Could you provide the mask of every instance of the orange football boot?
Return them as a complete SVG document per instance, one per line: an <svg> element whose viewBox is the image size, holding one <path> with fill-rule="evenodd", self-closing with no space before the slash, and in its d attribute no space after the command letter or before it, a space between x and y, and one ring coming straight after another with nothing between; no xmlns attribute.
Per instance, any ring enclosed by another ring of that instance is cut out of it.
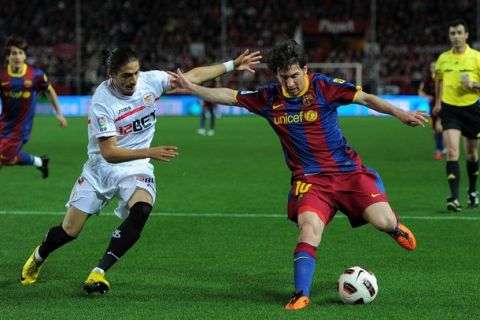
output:
<svg viewBox="0 0 480 320"><path fill-rule="evenodd" d="M285 305L285 309L288 310L298 310L306 308L310 303L310 299L308 296L304 296L302 291L298 292L295 292L289 302Z"/></svg>
<svg viewBox="0 0 480 320"><path fill-rule="evenodd" d="M400 223L398 225L393 232L390 232L389 235L402 247L407 250L414 250L416 247L416 240L413 234L407 227Z"/></svg>

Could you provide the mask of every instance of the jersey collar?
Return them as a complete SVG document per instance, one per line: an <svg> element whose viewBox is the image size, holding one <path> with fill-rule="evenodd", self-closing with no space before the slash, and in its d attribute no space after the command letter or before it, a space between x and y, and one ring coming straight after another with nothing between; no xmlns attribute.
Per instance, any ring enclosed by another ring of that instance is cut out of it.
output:
<svg viewBox="0 0 480 320"><path fill-rule="evenodd" d="M107 80L107 87L110 92L116 97L120 99L126 100L133 96L135 92L131 95L124 95L119 92L113 85L113 81L111 77L110 79Z"/></svg>
<svg viewBox="0 0 480 320"><path fill-rule="evenodd" d="M8 75L11 77L21 77L25 76L27 70L27 66L28 65L24 64L23 65L20 72L18 73L13 72L10 63L7 68L8 72Z"/></svg>
<svg viewBox="0 0 480 320"><path fill-rule="evenodd" d="M457 54L455 53L453 47L451 50L452 55L463 55L467 53L467 52L471 50L469 45L467 44L466 43L466 47L464 52L459 54Z"/></svg>
<svg viewBox="0 0 480 320"><path fill-rule="evenodd" d="M281 86L282 92L283 95L287 98L291 98L303 96L308 90L310 82L310 80L308 74L305 74L305 86L298 95L294 96L289 94L283 86Z"/></svg>

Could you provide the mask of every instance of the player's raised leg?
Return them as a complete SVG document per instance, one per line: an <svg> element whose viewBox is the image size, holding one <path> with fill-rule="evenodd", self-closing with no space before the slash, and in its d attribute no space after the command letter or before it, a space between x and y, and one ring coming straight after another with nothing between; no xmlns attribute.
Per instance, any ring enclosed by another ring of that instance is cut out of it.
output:
<svg viewBox="0 0 480 320"><path fill-rule="evenodd" d="M387 202L379 202L371 205L365 210L363 217L376 228L387 233L402 247L407 250L414 250L416 247L416 240L412 232L407 227L400 223L398 217Z"/></svg>
<svg viewBox="0 0 480 320"><path fill-rule="evenodd" d="M300 233L299 239L294 252L294 281L295 291L289 302L285 305L285 309L290 310L297 310L302 309L308 306L310 302L310 289L314 274L317 254L316 250L321 240L321 236L323 232L325 225L316 213L309 211L303 211L298 216L298 226Z"/></svg>
<svg viewBox="0 0 480 320"><path fill-rule="evenodd" d="M25 285L32 284L36 282L42 266L45 261L50 254L57 249L76 238L81 231L89 215L72 206L67 211L67 213L61 225L53 227L48 231L41 245L37 246L24 265L21 275L21 283Z"/></svg>

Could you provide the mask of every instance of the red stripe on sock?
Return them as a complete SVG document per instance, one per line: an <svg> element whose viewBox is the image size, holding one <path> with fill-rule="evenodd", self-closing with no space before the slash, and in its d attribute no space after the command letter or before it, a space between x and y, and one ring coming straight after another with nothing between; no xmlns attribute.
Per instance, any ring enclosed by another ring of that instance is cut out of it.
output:
<svg viewBox="0 0 480 320"><path fill-rule="evenodd" d="M309 253L307 254L311 255L315 260L317 256L316 247L305 242L299 242L296 247L294 253L295 254L302 252Z"/></svg>

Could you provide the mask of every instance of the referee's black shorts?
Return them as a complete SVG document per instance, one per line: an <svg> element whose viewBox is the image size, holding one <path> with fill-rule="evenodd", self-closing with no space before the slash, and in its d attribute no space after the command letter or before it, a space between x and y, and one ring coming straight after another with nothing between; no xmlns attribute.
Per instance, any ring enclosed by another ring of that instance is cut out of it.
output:
<svg viewBox="0 0 480 320"><path fill-rule="evenodd" d="M478 100L477 102L471 105L467 106L457 106L451 105L441 102L441 110L439 114L440 118L441 118L443 130L454 129L461 131L462 135L470 139L480 139L480 105Z"/></svg>

